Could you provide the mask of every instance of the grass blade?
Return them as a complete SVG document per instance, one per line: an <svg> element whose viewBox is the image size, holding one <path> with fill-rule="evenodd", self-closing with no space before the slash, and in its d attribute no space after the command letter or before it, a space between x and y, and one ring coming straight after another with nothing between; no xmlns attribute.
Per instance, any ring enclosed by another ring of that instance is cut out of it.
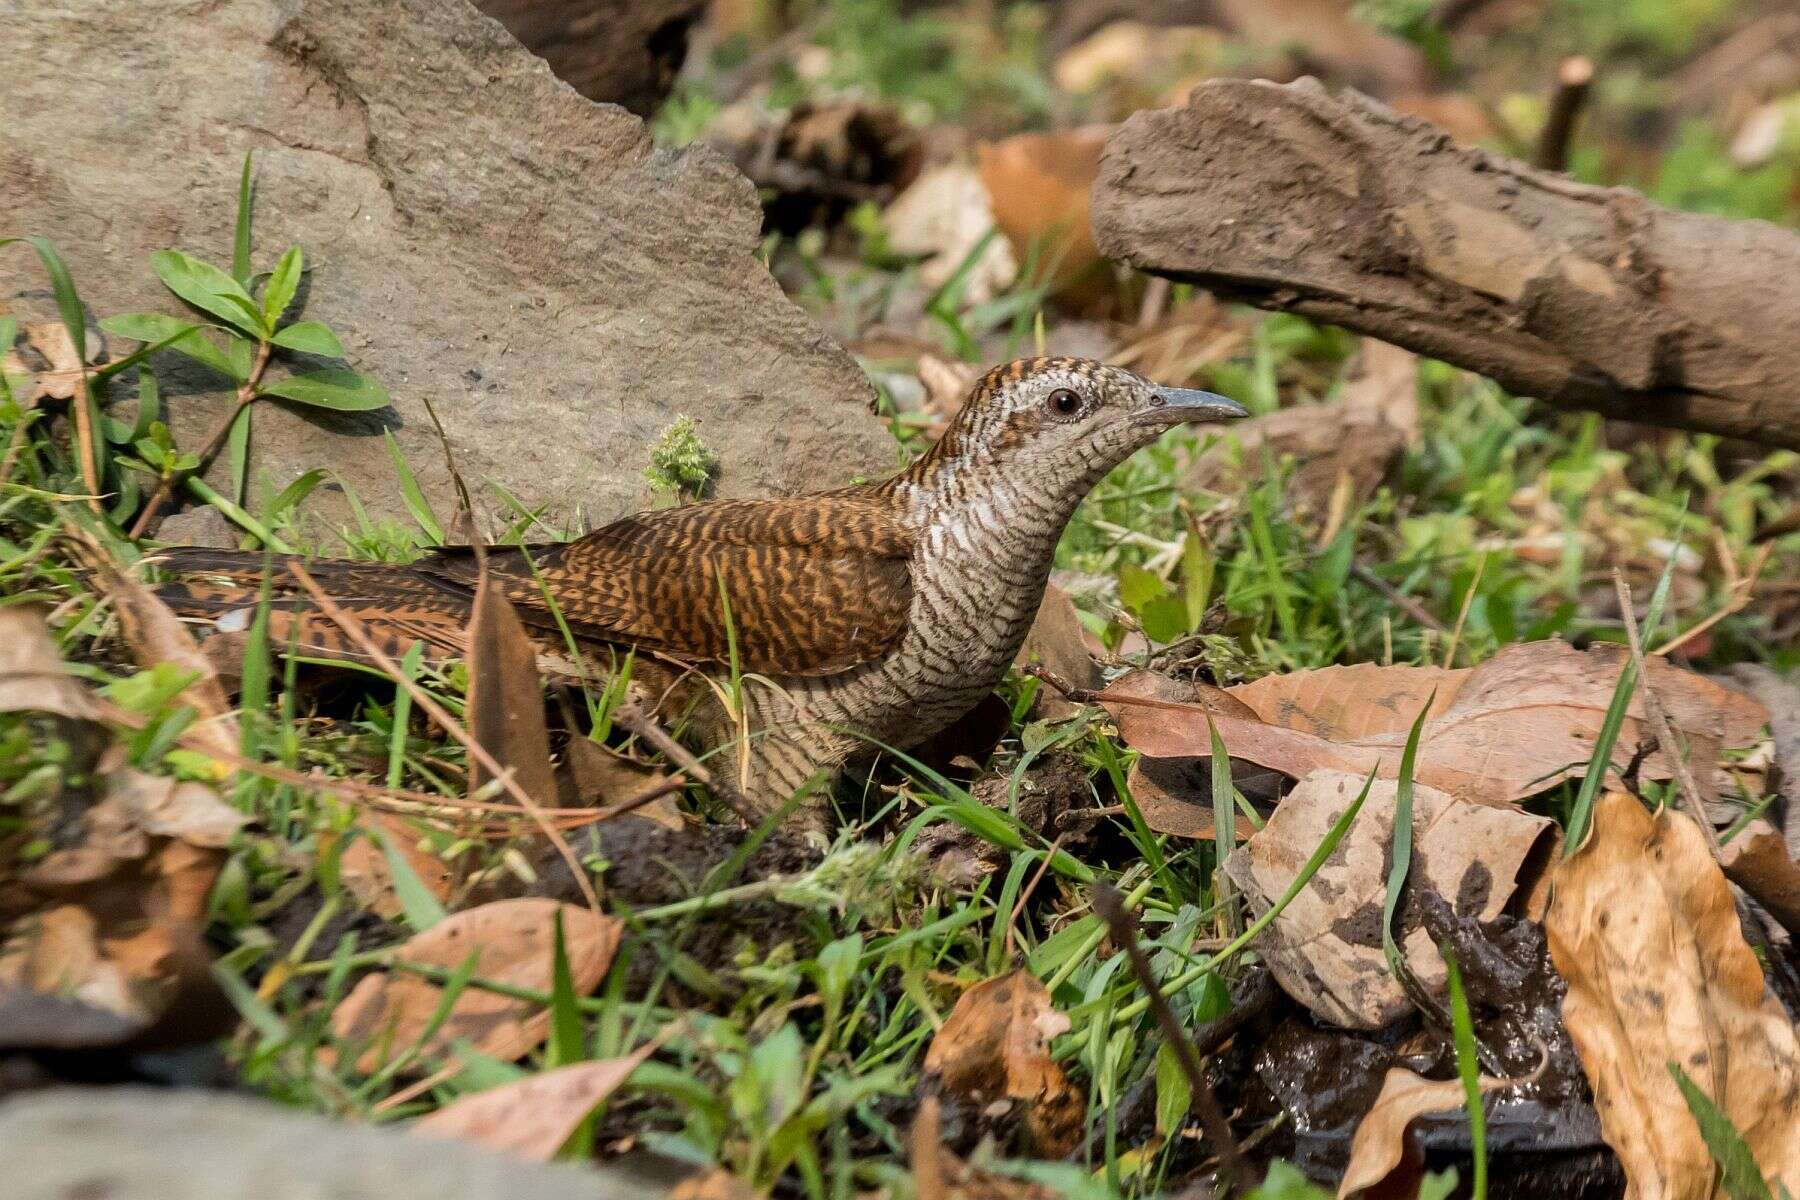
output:
<svg viewBox="0 0 1800 1200"><path fill-rule="evenodd" d="M585 1056L582 1017L578 1006L566 944L562 909L558 908L553 917L553 971L550 1010L551 1027L547 1051L547 1065L554 1067L581 1061Z"/></svg>
<svg viewBox="0 0 1800 1200"><path fill-rule="evenodd" d="M1708 1151L1720 1169L1719 1187L1733 1200L1772 1200L1771 1192L1749 1146L1730 1119L1676 1063L1670 1061L1667 1066L1700 1130Z"/></svg>
<svg viewBox="0 0 1800 1200"><path fill-rule="evenodd" d="M235 225L232 277L247 290L251 284L252 204L253 183L252 179L253 151L246 151L242 169Z"/></svg>
<svg viewBox="0 0 1800 1200"><path fill-rule="evenodd" d="M1404 983L1410 976L1410 971L1401 954L1393 934L1395 918L1410 869L1413 834L1412 821L1415 763L1423 726L1435 700L1434 688L1411 727L1403 753L1397 782L1395 808L1393 817L1391 862L1382 914L1382 947L1391 972Z"/></svg>
<svg viewBox="0 0 1800 1200"><path fill-rule="evenodd" d="M1564 832L1564 858L1572 857L1586 841L1594 803L1612 767L1612 754L1636 688L1637 674L1635 662L1627 657L1598 735L1576 799L1570 811ZM1671 551L1652 597L1640 635L1642 645L1652 645L1670 591L1676 559L1680 546L1678 541Z"/></svg>
<svg viewBox="0 0 1800 1200"><path fill-rule="evenodd" d="M1470 1200L1485 1200L1487 1192L1487 1156L1485 1130L1485 1117L1479 1080L1479 1067L1470 1012L1458 962L1453 951L1447 947L1439 947L1447 969L1452 1028L1458 1072L1463 1087L1472 1143L1473 1167Z"/></svg>
<svg viewBox="0 0 1800 1200"><path fill-rule="evenodd" d="M440 922L448 915L442 904L424 884L403 855L388 836L369 829L365 834L375 840L381 849L389 867L397 898L406 924L416 933L423 932Z"/></svg>

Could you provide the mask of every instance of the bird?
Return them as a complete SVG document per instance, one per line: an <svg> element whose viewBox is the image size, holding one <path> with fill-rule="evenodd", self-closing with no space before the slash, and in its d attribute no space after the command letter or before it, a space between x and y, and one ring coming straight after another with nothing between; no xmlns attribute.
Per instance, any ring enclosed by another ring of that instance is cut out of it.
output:
<svg viewBox="0 0 1800 1200"><path fill-rule="evenodd" d="M1173 427L1246 417L1243 406L1213 392L1158 385L1129 369L1086 359L1041 356L1007 363L981 375L937 442L908 466L880 482L777 498L707 500L631 515L567 542L510 547L442 547L409 564L303 558L312 578L394 658L420 642L432 658L461 658L477 586L484 579L511 602L547 662L580 676L591 663L631 663L631 688L659 713L682 713L685 737L705 751L725 751L743 796L766 813L879 748L913 748L970 711L1003 680L1043 600L1058 540L1083 498L1114 468ZM357 659L361 653L296 584L282 555L182 547L164 550L162 596L176 612L219 632L245 631L268 587L271 644L326 658ZM820 828L822 804L814 800L794 812L802 827Z"/></svg>

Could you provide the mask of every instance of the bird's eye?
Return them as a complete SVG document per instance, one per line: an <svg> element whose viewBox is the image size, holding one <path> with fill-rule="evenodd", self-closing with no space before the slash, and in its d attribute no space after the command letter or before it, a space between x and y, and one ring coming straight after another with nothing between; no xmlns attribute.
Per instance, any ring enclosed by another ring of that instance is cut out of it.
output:
<svg viewBox="0 0 1800 1200"><path fill-rule="evenodd" d="M1070 417L1077 415L1082 409L1082 398L1075 392L1068 389L1057 389L1048 395L1047 402L1051 410L1059 416Z"/></svg>

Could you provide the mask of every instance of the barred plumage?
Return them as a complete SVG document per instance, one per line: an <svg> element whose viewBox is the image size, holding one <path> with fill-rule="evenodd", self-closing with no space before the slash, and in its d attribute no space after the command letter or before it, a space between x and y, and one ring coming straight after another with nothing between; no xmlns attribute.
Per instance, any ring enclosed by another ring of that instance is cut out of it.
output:
<svg viewBox="0 0 1800 1200"><path fill-rule="evenodd" d="M715 501L631 516L570 543L489 550L488 569L551 654L563 651L558 616L583 643L645 652L648 692L692 709L691 730L709 748L737 741L741 782L757 801L774 806L821 768L833 769L877 743L905 747L922 741L972 708L1003 677L1036 614L1059 535L1082 498L1105 473L1174 423L1242 416L1242 408L1207 393L1158 388L1131 372L1085 360L1048 358L1008 363L981 377L959 416L932 450L890 481L783 499ZM408 565L314 560L307 569L397 653L416 641L441 658L459 656L479 566L470 550L444 549ZM168 553L163 594L177 611L230 629L255 602L265 568L261 554L176 548ZM330 657L356 657L334 628L310 611L277 559L272 578L278 620L273 642ZM743 722L734 722L707 687L681 686L684 668L721 675L730 654L726 606L740 670L746 673Z"/></svg>

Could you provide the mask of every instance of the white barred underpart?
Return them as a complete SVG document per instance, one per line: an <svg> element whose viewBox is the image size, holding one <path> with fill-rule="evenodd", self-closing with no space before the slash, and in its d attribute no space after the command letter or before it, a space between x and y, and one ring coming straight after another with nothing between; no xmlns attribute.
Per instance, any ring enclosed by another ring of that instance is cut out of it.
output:
<svg viewBox="0 0 1800 1200"><path fill-rule="evenodd" d="M761 802L785 798L817 772L871 752L875 742L899 749L917 745L968 712L1001 681L1017 654L1041 601L1058 539L1082 499L1106 473L1157 434L1119 425L1089 438L1058 441L1052 436L1022 454L1016 446L997 460L981 439L1001 424L1008 408L1000 406L971 430L971 443L960 457L939 460L929 472L890 485L918 536L912 571L914 590L906 634L884 658L837 675L746 681L743 691L754 746L744 787ZM1033 398L1058 380L1034 380ZM1119 370L1120 382L1145 386L1136 376ZM732 742L733 735L720 727L716 743ZM1081 380L1091 388L1097 381L1089 374Z"/></svg>

